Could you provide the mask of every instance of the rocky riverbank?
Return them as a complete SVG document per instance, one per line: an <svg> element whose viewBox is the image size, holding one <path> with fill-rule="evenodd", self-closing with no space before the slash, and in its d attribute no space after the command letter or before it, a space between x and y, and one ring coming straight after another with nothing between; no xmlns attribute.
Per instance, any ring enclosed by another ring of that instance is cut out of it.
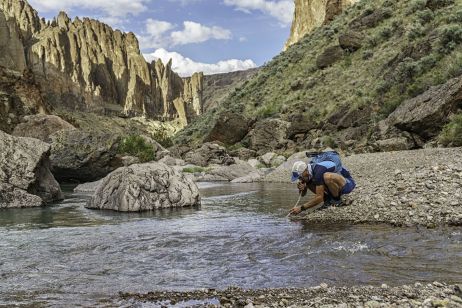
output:
<svg viewBox="0 0 462 308"><path fill-rule="evenodd" d="M343 162L350 170L357 183L356 189L349 195L344 198L344 206L327 208L315 212L292 217L294 219L303 219L316 223L322 222L361 223L385 223L398 226L412 226L417 225L429 227L444 225L462 226L462 148L436 148L418 150L354 155L343 158ZM288 181L291 162L302 157L296 156L267 176L265 181Z"/></svg>
<svg viewBox="0 0 462 308"><path fill-rule="evenodd" d="M204 307L244 307L248 308L259 307L372 307L462 307L462 285L451 285L438 282L430 284L420 284L391 287L384 284L379 287L370 286L354 287L332 287L325 284L316 287L296 289L295 288L275 289L245 290L238 288L231 288L221 291L211 289L186 292L166 292L158 291L145 294L127 293L119 293L120 299L135 303L140 302L153 302L163 306L178 304L185 304L185 306Z"/></svg>

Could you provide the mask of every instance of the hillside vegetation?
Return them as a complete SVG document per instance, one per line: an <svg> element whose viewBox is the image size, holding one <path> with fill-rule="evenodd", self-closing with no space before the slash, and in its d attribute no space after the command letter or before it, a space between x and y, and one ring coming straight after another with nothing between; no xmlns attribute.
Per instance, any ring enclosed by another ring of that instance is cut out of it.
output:
<svg viewBox="0 0 462 308"><path fill-rule="evenodd" d="M306 128L288 136L285 145L276 145L276 150L289 151L296 148L299 144L305 147L313 145L313 140L320 138L325 143L344 148L353 148L359 150L377 150L373 145L380 137L377 133L380 121L385 119L402 103L427 91L433 86L443 84L450 79L462 75L462 0L413 0L409 1L387 0L363 0L345 11L328 25L319 28L273 59L241 87L237 89L218 107L208 112L177 135L176 143L188 142L199 143L206 139L219 117L227 113L238 114L250 119L249 133L237 145L257 149L252 144L251 139L258 124L271 118L286 121L294 127L294 121L304 121ZM439 140L433 135L416 138L414 135L405 135L415 141L409 148L421 146L425 143ZM447 139L458 123L446 127L444 139L446 144L452 144ZM351 119L343 119L343 124L339 126L339 119L349 114ZM460 117L455 116L453 121L460 121Z"/></svg>

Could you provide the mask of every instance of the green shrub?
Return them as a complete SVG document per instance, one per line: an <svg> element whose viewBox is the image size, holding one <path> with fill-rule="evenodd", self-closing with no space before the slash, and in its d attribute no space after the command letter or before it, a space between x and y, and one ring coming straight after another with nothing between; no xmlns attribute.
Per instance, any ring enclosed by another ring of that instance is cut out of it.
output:
<svg viewBox="0 0 462 308"><path fill-rule="evenodd" d="M462 146L462 114L456 114L447 125L445 125L442 131L439 136L439 139L440 143L446 146Z"/></svg>
<svg viewBox="0 0 462 308"><path fill-rule="evenodd" d="M462 23L462 10L458 10L448 16L448 22L453 23Z"/></svg>
<svg viewBox="0 0 462 308"><path fill-rule="evenodd" d="M160 131L156 131L152 136L152 138L164 147L166 147L167 148L172 146L173 144L172 138L166 130L158 130Z"/></svg>
<svg viewBox="0 0 462 308"><path fill-rule="evenodd" d="M430 9L426 9L422 11L419 11L417 14L417 16L418 20L422 23L426 23L432 21L434 17L434 13Z"/></svg>
<svg viewBox="0 0 462 308"><path fill-rule="evenodd" d="M207 169L202 167L196 166L192 167L187 167L183 168L182 172L183 171L185 173L201 173L206 171Z"/></svg>
<svg viewBox="0 0 462 308"><path fill-rule="evenodd" d="M406 12L407 15L410 15L420 10L421 10L425 9L427 4L427 0L415 0L411 1Z"/></svg>
<svg viewBox="0 0 462 308"><path fill-rule="evenodd" d="M379 35L381 38L385 40L390 38L391 36L392 38L393 33L393 29L389 27L384 27L379 33Z"/></svg>
<svg viewBox="0 0 462 308"><path fill-rule="evenodd" d="M118 152L121 154L125 154L137 157L139 158L141 162L146 162L151 161L155 159L155 154L152 145L148 144L142 136L133 135L123 138L118 148Z"/></svg>
<svg viewBox="0 0 462 308"><path fill-rule="evenodd" d="M453 50L454 50L456 46L462 42L462 26L460 25L449 25L447 26L446 26L441 29L440 38L440 52L445 53L449 53Z"/></svg>
<svg viewBox="0 0 462 308"><path fill-rule="evenodd" d="M425 30L421 23L413 23L409 28L407 32L407 36L409 39L410 40L414 40L418 38L423 36L425 34Z"/></svg>
<svg viewBox="0 0 462 308"><path fill-rule="evenodd" d="M402 100L403 99L398 98L396 99L394 99L386 100L382 106L379 112L382 117L385 118L389 115L394 111L395 111L397 107L401 104Z"/></svg>

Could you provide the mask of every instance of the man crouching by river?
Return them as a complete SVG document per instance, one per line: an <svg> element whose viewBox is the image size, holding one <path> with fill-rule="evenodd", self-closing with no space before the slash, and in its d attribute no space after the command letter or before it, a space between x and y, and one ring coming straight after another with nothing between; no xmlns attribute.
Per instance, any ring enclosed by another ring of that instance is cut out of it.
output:
<svg viewBox="0 0 462 308"><path fill-rule="evenodd" d="M295 215L303 211L314 207L324 202L324 206L337 205L341 203L341 196L352 192L356 185L348 170L342 167L339 173L335 173L336 165L333 161L323 161L319 163L311 164L307 164L301 161L299 161L294 163L292 170L292 182L299 181L297 186L301 195L304 196L308 189L314 193L314 197L302 206L292 208L289 213Z"/></svg>

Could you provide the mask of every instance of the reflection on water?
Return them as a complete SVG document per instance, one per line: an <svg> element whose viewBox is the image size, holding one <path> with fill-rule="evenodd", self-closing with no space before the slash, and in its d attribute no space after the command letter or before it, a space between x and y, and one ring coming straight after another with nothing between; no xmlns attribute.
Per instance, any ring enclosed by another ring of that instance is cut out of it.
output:
<svg viewBox="0 0 462 308"><path fill-rule="evenodd" d="M206 287L223 288L234 285L250 288L300 286L311 286L324 282L341 285L362 284L397 284L439 280L451 282L461 281L462 235L459 229L434 230L398 229L382 226L315 225L291 221L284 217L298 197L294 186L278 184L201 184L204 205L197 209L166 210L149 213L122 213L88 210L83 208L87 195L69 193L65 202L46 208L8 210L0 211L0 304L27 303L62 306L71 302L83 305L105 304L102 300L120 291L145 292L155 289L176 289L181 290Z"/></svg>

